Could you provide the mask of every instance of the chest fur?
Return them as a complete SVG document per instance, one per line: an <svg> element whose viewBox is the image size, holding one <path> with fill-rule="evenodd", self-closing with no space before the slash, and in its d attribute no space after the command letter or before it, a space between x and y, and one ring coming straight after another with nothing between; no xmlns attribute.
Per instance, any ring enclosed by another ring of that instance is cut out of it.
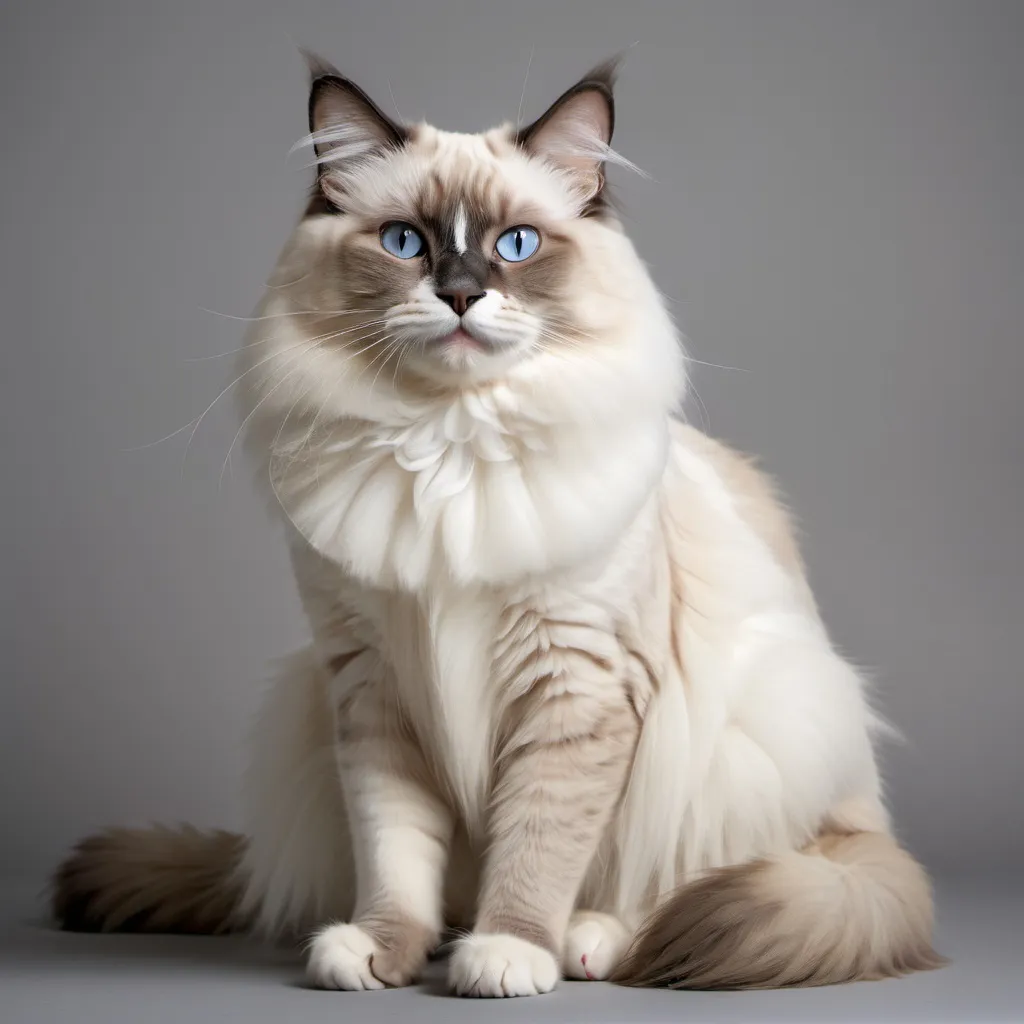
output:
<svg viewBox="0 0 1024 1024"><path fill-rule="evenodd" d="M663 469L667 437L664 425L641 419L610 427L506 427L491 407L466 395L454 404L440 407L409 424L340 423L325 436L303 448L302 423L282 428L282 446L295 434L296 458L272 460L268 469L275 496L294 528L315 550L370 587L433 595L446 587L513 586L528 578L549 578L606 555L627 530L651 494Z"/></svg>
<svg viewBox="0 0 1024 1024"><path fill-rule="evenodd" d="M495 673L495 638L502 612L496 595L473 588L433 592L428 599L417 595L391 594L384 596L376 608L382 644L392 673L388 681L440 782L445 785L471 826L479 818L490 786L496 728L502 711L501 689Z"/></svg>
<svg viewBox="0 0 1024 1024"><path fill-rule="evenodd" d="M629 685L643 689L651 644L638 635L625 608L614 606L613 598L636 590L609 567L591 579L515 588L464 587L434 588L419 594L366 588L304 546L296 552L296 570L318 646L325 656L370 646L380 653L387 668L379 682L414 733L440 784L444 786L471 830L482 822L498 747L509 729L516 728L521 696L538 701L556 697L563 709L578 703L584 716L614 688ZM572 729L572 715L564 712L559 724ZM637 691L636 705L644 705L648 696Z"/></svg>

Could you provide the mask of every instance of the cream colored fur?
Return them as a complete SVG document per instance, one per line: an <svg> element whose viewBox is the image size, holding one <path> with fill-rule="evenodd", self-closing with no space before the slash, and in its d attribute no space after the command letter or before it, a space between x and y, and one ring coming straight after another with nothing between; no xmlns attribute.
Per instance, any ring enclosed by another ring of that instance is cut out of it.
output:
<svg viewBox="0 0 1024 1024"><path fill-rule="evenodd" d="M508 128L473 137L420 127L397 152L347 128L330 135L346 148L327 169L322 187L345 211L305 218L288 244L252 327L244 361L244 428L268 496L285 526L314 643L280 672L256 732L248 793L248 846L223 872L241 892L234 919L271 936L322 928L311 947L310 979L326 988L374 988L411 981L448 923L474 929L456 945L449 967L452 990L471 996L527 995L551 990L561 974L645 984L786 984L870 977L933 964L926 876L891 839L872 744L877 725L858 673L835 651L813 601L786 515L757 469L677 418L685 383L683 350L663 303L614 216L582 216L601 179L578 140L589 124L590 151L607 152L594 95L571 112L572 161L557 162L557 130L546 124L543 155L512 144ZM562 246L557 297L534 301L529 284L491 289L462 319L494 347L434 350L423 340L453 330L450 312L421 281L396 300L359 297L331 270L376 241L359 233L388 216L411 220L431 179L461 200L452 210L456 249L466 250L468 227L505 204L507 223L536 223ZM777 965L764 950L769 939L787 958ZM701 905L719 915L702 932ZM747 921L772 929L751 939Z"/></svg>

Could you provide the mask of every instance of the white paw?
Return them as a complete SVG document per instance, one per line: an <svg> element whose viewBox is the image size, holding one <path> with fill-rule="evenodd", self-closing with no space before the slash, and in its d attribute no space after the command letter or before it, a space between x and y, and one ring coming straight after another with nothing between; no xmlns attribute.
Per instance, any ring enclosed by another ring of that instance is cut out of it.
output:
<svg viewBox="0 0 1024 1024"><path fill-rule="evenodd" d="M573 915L566 936L563 960L563 972L568 977L581 980L603 980L609 977L618 965L630 942L630 934L619 920L609 915L595 912L581 912Z"/></svg>
<svg viewBox="0 0 1024 1024"><path fill-rule="evenodd" d="M307 964L307 977L312 984L320 988L356 991L361 990L379 990L385 987L384 983L374 976L371 969L372 959L378 948L374 939L362 929L353 924L341 924L326 927L318 933L312 943Z"/></svg>
<svg viewBox="0 0 1024 1024"><path fill-rule="evenodd" d="M548 992L554 989L559 979L559 969L556 960L547 950L514 936L499 934L473 934L459 941L449 961L449 984L457 995L479 997L502 997L535 995Z"/></svg>

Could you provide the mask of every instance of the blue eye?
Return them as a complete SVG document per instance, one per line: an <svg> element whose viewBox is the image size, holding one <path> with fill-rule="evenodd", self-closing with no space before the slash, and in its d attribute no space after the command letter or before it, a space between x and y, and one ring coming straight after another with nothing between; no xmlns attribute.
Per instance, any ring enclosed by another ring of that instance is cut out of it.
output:
<svg viewBox="0 0 1024 1024"><path fill-rule="evenodd" d="M418 231L409 224L402 222L392 222L383 228L380 235L381 246L389 253L401 259L411 259L421 254L425 248L424 240Z"/></svg>
<svg viewBox="0 0 1024 1024"><path fill-rule="evenodd" d="M527 226L518 226L509 229L499 236L495 244L496 251L505 260L511 262L520 262L529 258L538 250L540 242L539 234L534 228Z"/></svg>

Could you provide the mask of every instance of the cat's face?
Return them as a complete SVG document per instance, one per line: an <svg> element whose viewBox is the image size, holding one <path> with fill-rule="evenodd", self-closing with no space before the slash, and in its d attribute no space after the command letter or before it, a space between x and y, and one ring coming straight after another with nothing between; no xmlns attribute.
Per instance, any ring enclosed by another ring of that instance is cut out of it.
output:
<svg viewBox="0 0 1024 1024"><path fill-rule="evenodd" d="M410 377L437 384L469 385L502 377L513 367L542 354L568 354L582 346L600 346L602 337L628 310L629 296L616 286L616 240L623 238L603 202L603 165L608 158L613 119L610 72L595 73L567 93L536 123L520 131L507 126L479 135L449 134L424 125L408 128L392 123L357 87L329 72L314 78L309 115L319 161L317 189L303 228L319 258L310 284L316 308L330 312L330 342L349 360L396 383Z"/></svg>

